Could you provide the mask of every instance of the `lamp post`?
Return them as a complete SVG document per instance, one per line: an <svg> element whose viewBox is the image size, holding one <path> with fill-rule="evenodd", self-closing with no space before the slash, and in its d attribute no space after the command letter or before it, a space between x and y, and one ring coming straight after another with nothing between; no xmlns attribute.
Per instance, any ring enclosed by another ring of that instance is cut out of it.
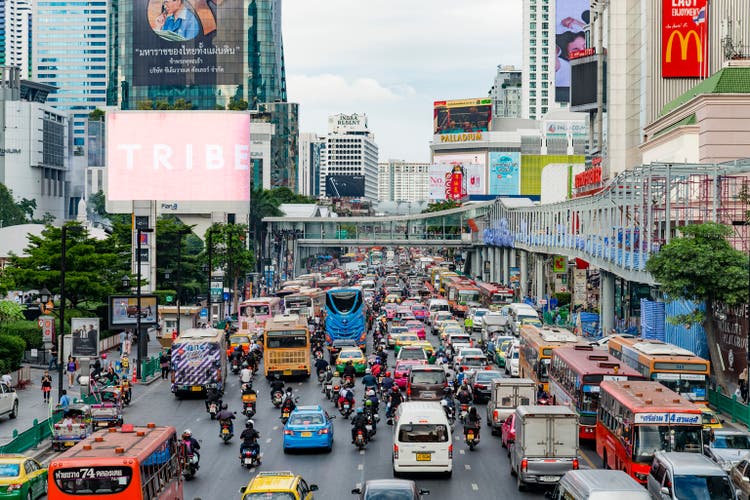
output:
<svg viewBox="0 0 750 500"><path fill-rule="evenodd" d="M208 284L207 307L207 320L210 326L212 326L212 296L211 298L212 290L212 255L213 251L212 238L213 230L212 232L212 227L209 227L208 232L208 264L207 268L208 274Z"/></svg>
<svg viewBox="0 0 750 500"><path fill-rule="evenodd" d="M145 356L146 352L146 336L141 333L141 319L142 315L141 304L141 269L142 233L153 233L153 228L138 228L137 230L137 254L136 258L137 268L136 299L137 303L136 328L136 333L138 341L137 350L137 360L136 373L139 380L141 379L141 368L142 360Z"/></svg>
<svg viewBox="0 0 750 500"><path fill-rule="evenodd" d="M177 273L177 284L176 289L177 295L176 299L177 303L177 316L176 333L179 338L180 333L181 313L180 307L181 305L182 281L182 271L181 264L183 236L191 233L192 231L188 228L184 228L178 231L179 240L178 241L178 250Z"/></svg>
<svg viewBox="0 0 750 500"><path fill-rule="evenodd" d="M64 347L65 319L65 304L66 298L65 285L66 265L67 235L69 229L78 234L82 230L81 226L73 226L63 225L61 239L61 264L60 269L61 273L60 282L60 330L58 350L58 398L62 396L64 371L63 368L65 366Z"/></svg>

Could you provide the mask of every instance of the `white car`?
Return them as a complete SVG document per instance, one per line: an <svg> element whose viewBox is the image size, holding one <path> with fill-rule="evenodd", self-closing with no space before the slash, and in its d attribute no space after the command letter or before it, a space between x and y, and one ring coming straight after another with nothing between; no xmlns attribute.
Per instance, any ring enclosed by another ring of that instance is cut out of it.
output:
<svg viewBox="0 0 750 500"><path fill-rule="evenodd" d="M11 419L15 419L18 415L19 399L14 389L3 383L0 383L0 415L8 415Z"/></svg>
<svg viewBox="0 0 750 500"><path fill-rule="evenodd" d="M505 372L512 377L520 377L519 360L520 343L514 342L509 346L508 351L506 355Z"/></svg>
<svg viewBox="0 0 750 500"><path fill-rule="evenodd" d="M490 312L489 309L483 308L477 308L473 311L472 318L472 330L475 332L480 332L482 329L484 316Z"/></svg>

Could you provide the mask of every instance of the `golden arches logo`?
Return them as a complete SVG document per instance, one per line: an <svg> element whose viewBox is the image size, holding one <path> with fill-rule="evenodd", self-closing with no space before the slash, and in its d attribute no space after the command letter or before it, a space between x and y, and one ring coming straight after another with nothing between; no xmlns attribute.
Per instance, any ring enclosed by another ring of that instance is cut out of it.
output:
<svg viewBox="0 0 750 500"><path fill-rule="evenodd" d="M681 31L675 30L670 34L666 48L666 57L665 59L666 63L670 63L672 59L672 47L675 37L679 38L679 40L681 51L681 59L686 62L687 59L690 39L694 37L696 44L696 54L698 62L702 62L702 45L700 37L695 30L690 30L684 36Z"/></svg>

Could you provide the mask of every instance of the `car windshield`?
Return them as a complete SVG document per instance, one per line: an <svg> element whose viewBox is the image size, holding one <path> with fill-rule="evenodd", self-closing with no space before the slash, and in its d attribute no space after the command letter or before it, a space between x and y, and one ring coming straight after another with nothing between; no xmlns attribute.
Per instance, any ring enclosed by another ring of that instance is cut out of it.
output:
<svg viewBox="0 0 750 500"><path fill-rule="evenodd" d="M244 495L243 500L296 500L292 493L284 492L258 492L256 493L249 493Z"/></svg>
<svg viewBox="0 0 750 500"><path fill-rule="evenodd" d="M392 327L391 330L391 334L399 334L404 333L408 331L408 329L407 327L403 327L400 326L396 327Z"/></svg>
<svg viewBox="0 0 750 500"><path fill-rule="evenodd" d="M474 314L475 317L481 317L485 315L489 311L483 310L476 310Z"/></svg>
<svg viewBox="0 0 750 500"><path fill-rule="evenodd" d="M704 413L706 412L702 413L702 423L705 425L713 425L720 424L720 421L716 415L712 413Z"/></svg>
<svg viewBox="0 0 750 500"><path fill-rule="evenodd" d="M726 449L750 449L750 436L738 434L736 435L715 435L715 439L712 445L713 448Z"/></svg>
<svg viewBox="0 0 750 500"><path fill-rule="evenodd" d="M451 337L451 342L454 343L469 343L470 341L470 337L468 336L463 336L455 335Z"/></svg>
<svg viewBox="0 0 750 500"><path fill-rule="evenodd" d="M423 349L401 349L399 356L401 360L410 359L414 359L418 360L427 359L427 355Z"/></svg>
<svg viewBox="0 0 750 500"><path fill-rule="evenodd" d="M398 441L408 443L425 443L448 442L448 430L446 425L438 424L404 424L399 427L398 436Z"/></svg>
<svg viewBox="0 0 750 500"><path fill-rule="evenodd" d="M725 475L706 476L688 475L675 476L675 497L696 500L714 500L735 498L735 496L727 476Z"/></svg>
<svg viewBox="0 0 750 500"><path fill-rule="evenodd" d="M464 359L462 364L466 366L482 366L486 363L486 359L482 357L483 358L475 357L468 357Z"/></svg>
<svg viewBox="0 0 750 500"><path fill-rule="evenodd" d="M656 451L701 452L701 426L677 426L637 425L634 433L633 461L650 464Z"/></svg>
<svg viewBox="0 0 750 500"><path fill-rule="evenodd" d="M488 382L496 378L502 378L501 372L491 371L487 371L485 372L480 372L477 374L476 381L479 382Z"/></svg>
<svg viewBox="0 0 750 500"><path fill-rule="evenodd" d="M20 464L12 464L6 463L4 464L0 464L0 477L5 478L18 477L20 470Z"/></svg>
<svg viewBox="0 0 750 500"><path fill-rule="evenodd" d="M400 343L401 342L406 342L417 341L419 336L407 334L402 334L399 338Z"/></svg>
<svg viewBox="0 0 750 500"><path fill-rule="evenodd" d="M317 414L302 414L300 415L294 415L290 418L289 423L291 425L319 425L324 423L323 415Z"/></svg>
<svg viewBox="0 0 750 500"><path fill-rule="evenodd" d="M445 373L441 370L434 370L424 371L421 370L417 371L411 371L411 380L412 384L436 385L445 383Z"/></svg>
<svg viewBox="0 0 750 500"><path fill-rule="evenodd" d="M367 500L414 500L414 495L413 490L395 486L389 486L381 489L368 489L365 494L364 499Z"/></svg>
<svg viewBox="0 0 750 500"><path fill-rule="evenodd" d="M340 354L340 358L345 359L352 359L361 358L362 354L360 352L356 351L342 351Z"/></svg>

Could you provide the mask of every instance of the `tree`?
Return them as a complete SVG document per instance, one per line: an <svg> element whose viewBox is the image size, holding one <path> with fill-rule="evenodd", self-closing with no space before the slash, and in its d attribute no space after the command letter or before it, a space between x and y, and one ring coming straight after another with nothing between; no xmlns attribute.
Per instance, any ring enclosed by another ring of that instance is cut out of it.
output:
<svg viewBox="0 0 750 500"><path fill-rule="evenodd" d="M420 213L430 213L442 211L461 207L461 203L457 201L453 200L445 200L441 201L437 201L429 204L427 208Z"/></svg>
<svg viewBox="0 0 750 500"><path fill-rule="evenodd" d="M288 187L278 187L271 190L273 197L277 200L279 204L297 203L298 204L313 204L317 203L317 199L311 197L296 193Z"/></svg>
<svg viewBox="0 0 750 500"><path fill-rule="evenodd" d="M159 289L164 290L180 290L180 300L183 304L191 301L201 289L205 278L201 268L202 261L198 262L198 257L203 248L200 238L191 233L181 236L181 232L190 231L190 227L183 224L175 216L161 216L156 223L157 262ZM169 279L165 276L169 269Z"/></svg>
<svg viewBox="0 0 750 500"><path fill-rule="evenodd" d="M208 231L212 233L211 239L212 251L212 264L213 268L222 267L225 271L225 276L230 284L233 291L232 304L232 311L237 311L238 293L239 280L255 266L255 257L253 251L248 248L248 226L243 224L214 224L207 230L205 241L209 242Z"/></svg>
<svg viewBox="0 0 750 500"><path fill-rule="evenodd" d="M705 304L705 314L697 310L683 318L676 318L677 322L701 321L704 327L715 377L718 384L727 392L728 386L724 372L720 367L721 354L718 348L718 343L715 313L716 303L734 305L748 300L748 279L747 256L732 247L726 239L733 232L730 227L715 223L705 223L679 227L682 237L674 238L649 258L646 268L660 284L661 288L666 295L672 298L680 298Z"/></svg>
<svg viewBox="0 0 750 500"><path fill-rule="evenodd" d="M25 319L23 314L24 306L21 305L11 300L0 300L0 323L3 323L13 321L17 321Z"/></svg>
<svg viewBox="0 0 750 500"><path fill-rule="evenodd" d="M106 112L98 108L97 108L95 109L89 113L89 121L103 121Z"/></svg>
<svg viewBox="0 0 750 500"><path fill-rule="evenodd" d="M238 110L243 111L248 109L248 102L242 99L237 100L239 99L232 98L229 103L227 109L230 110Z"/></svg>
<svg viewBox="0 0 750 500"><path fill-rule="evenodd" d="M35 208L36 204L34 200L23 200L18 204L14 199L12 193L4 184L0 183L0 227L5 227L27 223ZM27 213L30 206L31 208L31 214Z"/></svg>
<svg viewBox="0 0 750 500"><path fill-rule="evenodd" d="M254 244L258 261L262 266L262 259L264 258L262 241L265 241L266 233L266 224L261 221L266 217L277 217L283 215L279 208L280 202L272 190L266 190L259 188L252 191L249 217L250 223L250 238Z"/></svg>

